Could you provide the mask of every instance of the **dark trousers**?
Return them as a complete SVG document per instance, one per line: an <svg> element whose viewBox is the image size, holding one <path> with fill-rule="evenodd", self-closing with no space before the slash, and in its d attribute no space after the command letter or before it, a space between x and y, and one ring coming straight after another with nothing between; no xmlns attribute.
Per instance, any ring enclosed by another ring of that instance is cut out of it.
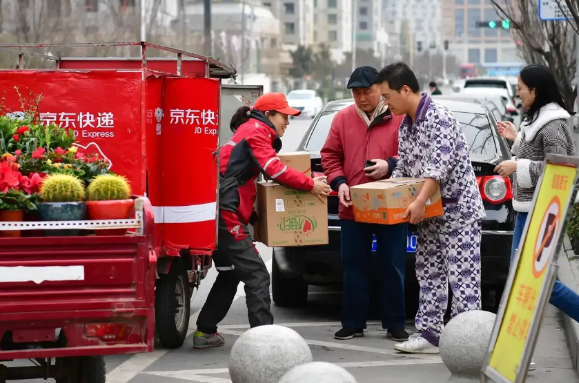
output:
<svg viewBox="0 0 579 383"><path fill-rule="evenodd" d="M246 226L240 222L234 213L227 211L220 211L218 234L219 244L218 249L213 254L213 259L215 266L219 273L214 284L200 313L197 322L197 330L202 332L211 334L217 332L217 326L225 317L231 306L240 282L245 284L246 301L250 326L254 327L264 325L273 324L273 317L270 310L271 302L269 290L270 282L270 276L264 263L253 243Z"/></svg>
<svg viewBox="0 0 579 383"><path fill-rule="evenodd" d="M404 328L405 324L405 299L404 290L407 238L407 224L389 225L383 225L360 223L350 220L341 220L341 254L344 272L344 286L342 316L342 327L352 329L365 329L367 314L369 306L370 280L370 271L372 264L372 245L373 233L377 239L377 256L379 268L379 276L381 305L380 310L383 329Z"/></svg>

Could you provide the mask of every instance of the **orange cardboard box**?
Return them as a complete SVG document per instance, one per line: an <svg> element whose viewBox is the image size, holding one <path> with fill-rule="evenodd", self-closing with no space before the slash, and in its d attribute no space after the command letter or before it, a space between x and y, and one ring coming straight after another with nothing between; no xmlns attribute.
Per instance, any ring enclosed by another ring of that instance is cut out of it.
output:
<svg viewBox="0 0 579 383"><path fill-rule="evenodd" d="M372 182L351 187L350 189L353 206L355 221L359 222L391 225L410 221L409 218L402 218L409 205L416 200L424 184L425 179L400 178ZM442 215L443 211L440 191L438 188L426 204L425 218L433 217Z"/></svg>
<svg viewBox="0 0 579 383"><path fill-rule="evenodd" d="M286 153L279 153L278 156L283 164L303 173L307 176L311 178L311 158L309 152L288 152Z"/></svg>

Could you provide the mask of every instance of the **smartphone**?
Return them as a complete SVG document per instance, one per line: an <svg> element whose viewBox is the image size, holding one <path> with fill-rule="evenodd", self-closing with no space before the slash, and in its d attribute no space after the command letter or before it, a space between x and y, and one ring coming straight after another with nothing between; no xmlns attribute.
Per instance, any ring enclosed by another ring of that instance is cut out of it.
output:
<svg viewBox="0 0 579 383"><path fill-rule="evenodd" d="M367 174L368 173L372 172L372 170L367 170L366 168L372 167L372 166L376 165L376 162L375 162L368 160L367 160L365 164L365 168L364 170Z"/></svg>

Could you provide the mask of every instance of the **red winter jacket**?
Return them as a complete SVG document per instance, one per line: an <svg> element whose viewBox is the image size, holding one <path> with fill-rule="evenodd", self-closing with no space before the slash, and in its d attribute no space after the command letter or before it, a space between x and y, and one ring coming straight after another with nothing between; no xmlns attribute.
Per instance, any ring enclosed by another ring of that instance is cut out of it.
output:
<svg viewBox="0 0 579 383"><path fill-rule="evenodd" d="M294 189L310 191L313 189L314 181L303 173L283 165L277 155L277 151L281 150L281 140L277 135L273 126L261 111L253 110L247 122L239 126L232 138L220 150L220 175L219 208L236 214L240 222L245 224L252 223L256 218L253 209L256 197L256 191L255 180L260 172L264 174L265 178Z"/></svg>
<svg viewBox="0 0 579 383"><path fill-rule="evenodd" d="M358 113L354 104L340 111L333 120L330 131L321 152L322 167L333 190L337 191L342 183L346 183L351 187L357 185L374 181L363 172L367 160L378 159L385 159L389 165L389 172L386 178L390 176L396 165L398 156L398 131L404 116L393 115L386 107L381 104L369 126ZM339 219L354 219L352 207L347 208L339 204Z"/></svg>

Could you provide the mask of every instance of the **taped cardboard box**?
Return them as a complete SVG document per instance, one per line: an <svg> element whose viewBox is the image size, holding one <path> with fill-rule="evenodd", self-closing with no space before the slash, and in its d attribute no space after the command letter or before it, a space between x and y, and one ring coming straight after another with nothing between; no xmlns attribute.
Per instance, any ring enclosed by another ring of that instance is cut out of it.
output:
<svg viewBox="0 0 579 383"><path fill-rule="evenodd" d="M327 202L323 203L320 199L308 192L291 189L269 181L258 182L257 196L259 221L258 219L258 240L270 247L289 247L328 244L328 221Z"/></svg>
<svg viewBox="0 0 579 383"><path fill-rule="evenodd" d="M425 179L401 178L382 180L350 187L355 220L358 222L384 224L389 225L401 223L409 221L409 217L403 219L403 216L410 204L415 201L421 190L424 185ZM438 188L426 204L425 213L425 218L429 218L442 215L443 211L440 191Z"/></svg>
<svg viewBox="0 0 579 383"><path fill-rule="evenodd" d="M311 158L309 152L289 152L287 153L279 153L278 156L283 164L305 174L306 176L311 177Z"/></svg>

